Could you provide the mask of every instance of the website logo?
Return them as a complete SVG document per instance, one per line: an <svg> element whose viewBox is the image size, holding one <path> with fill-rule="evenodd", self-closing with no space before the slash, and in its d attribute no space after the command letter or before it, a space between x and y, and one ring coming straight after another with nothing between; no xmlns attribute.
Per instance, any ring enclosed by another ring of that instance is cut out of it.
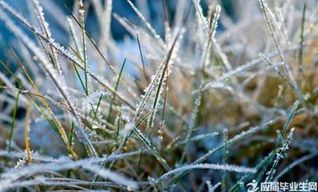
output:
<svg viewBox="0 0 318 192"><path fill-rule="evenodd" d="M247 191L250 192L256 192L259 188L257 185L257 183L254 179L253 181L249 183L245 186L247 186Z"/></svg>

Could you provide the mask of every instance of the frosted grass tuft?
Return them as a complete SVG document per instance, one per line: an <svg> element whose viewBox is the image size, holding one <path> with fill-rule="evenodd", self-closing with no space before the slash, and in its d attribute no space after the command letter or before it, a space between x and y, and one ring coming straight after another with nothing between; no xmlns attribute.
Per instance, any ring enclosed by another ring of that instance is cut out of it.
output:
<svg viewBox="0 0 318 192"><path fill-rule="evenodd" d="M0 31L11 32L9 47L3 47L3 54L9 57L0 61L0 146L6 146L10 140L10 150L0 150L0 191L21 190L44 190L119 191L191 191L200 190L217 191L221 185L222 191L239 191L243 185L254 179L274 181L287 175L293 179L299 179L299 175L293 173L295 167L310 178L315 168L304 162L316 156L314 122L317 113L315 56L317 31L314 26L317 21L314 1L306 1L306 6L294 0L279 3L260 0L258 4L253 1L236 1L231 8L236 14L231 15L223 2L193 0L163 1L116 1L108 0L74 1L73 7L64 6L57 1L30 0L28 14L15 8L14 1L0 0L0 19L4 26ZM117 20L129 35L119 44L112 19ZM133 20L118 15L124 15L115 7L122 3L137 17ZM30 136L24 123L32 118ZM12 139L7 133L8 122L12 131ZM27 109L27 116L11 114L22 112ZM8 63L17 64L17 67L8 67ZM152 7L154 12L148 12L147 7ZM50 133L45 130L42 126L48 126ZM124 57L127 65L121 63ZM279 135L276 140L275 129ZM261 22L262 15L266 22ZM268 30L269 36L264 35Z"/></svg>

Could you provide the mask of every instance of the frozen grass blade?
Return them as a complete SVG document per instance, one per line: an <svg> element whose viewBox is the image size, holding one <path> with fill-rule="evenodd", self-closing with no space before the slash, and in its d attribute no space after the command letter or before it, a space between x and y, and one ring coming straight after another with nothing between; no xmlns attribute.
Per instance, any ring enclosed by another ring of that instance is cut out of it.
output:
<svg viewBox="0 0 318 192"><path fill-rule="evenodd" d="M276 157L271 168L269 172L266 173L267 177L266 177L265 181L272 181L276 172L276 168L280 160L284 157L283 154L284 153L289 149L289 146L291 142L294 130L294 128L291 129L285 141L284 139L286 136L288 130L295 116L296 112L297 109L299 105L299 101L296 101L293 106L289 114L287 121L284 126L276 141L276 148L278 148L281 142L281 147L280 147L278 152L274 152L276 153Z"/></svg>
<svg viewBox="0 0 318 192"><path fill-rule="evenodd" d="M224 144L223 151L223 164L226 164L228 160L229 151L228 146L228 131L229 130L225 129L223 135ZM226 190L227 184L227 173L224 171L222 175L221 188L223 192L227 191Z"/></svg>
<svg viewBox="0 0 318 192"><path fill-rule="evenodd" d="M284 63L285 69L283 73L285 73L292 86L296 93L298 98L302 103L305 106L307 106L302 93L292 73L290 65L286 60L283 54L283 52L277 36L276 33L277 27L278 29L277 23L274 18L274 15L269 8L267 3L266 0L259 0L264 16L269 32L274 42L275 47L282 62Z"/></svg>
<svg viewBox="0 0 318 192"><path fill-rule="evenodd" d="M292 140L292 136L294 131L294 129L293 127L290 131L290 132L286 139L282 145L282 146L276 154L276 157L271 168L269 172L266 173L267 175L265 182L269 182L272 181L276 172L276 169L280 161L281 160L285 157L283 155L289 148L289 146Z"/></svg>
<svg viewBox="0 0 318 192"><path fill-rule="evenodd" d="M293 168L308 160L313 158L317 156L318 154L318 153L311 153L296 160L285 168L283 169L285 170L280 171L278 175L272 180L277 181L281 178L281 177L287 173Z"/></svg>
<svg viewBox="0 0 318 192"><path fill-rule="evenodd" d="M49 28L49 24L46 22L43 9L38 0L32 0L34 6L37 13L38 18L42 29L44 32L46 38L48 39L52 39L52 35L50 30ZM54 67L60 74L62 73L61 68L61 67L58 60L56 50L51 46L53 45L49 45L50 52L52 60L52 63Z"/></svg>
<svg viewBox="0 0 318 192"><path fill-rule="evenodd" d="M264 174L265 174L266 170L271 162L271 160L274 156L274 153L271 153L263 159L263 160L254 168L258 170L256 174L248 174L243 177L228 191L231 192L237 192L243 190L241 189L245 189L244 187L244 183L253 179L257 178L258 180L259 181Z"/></svg>
<svg viewBox="0 0 318 192"><path fill-rule="evenodd" d="M79 160L77 162L87 163L88 162L95 164L96 163L106 162L117 161L135 156L141 153L142 150L136 150L138 151L133 151L119 154L115 154L105 155L101 157L88 158ZM75 162L67 156L63 156L56 158L51 157L49 156L41 155L35 152L32 157L34 161L38 161L46 163L68 163ZM4 150L0 150L0 155L1 157L5 157L13 159L20 159L25 157L27 153L23 152L9 152ZM148 153L148 151L147 150L143 150L143 151Z"/></svg>
<svg viewBox="0 0 318 192"><path fill-rule="evenodd" d="M12 121L10 127L10 132L8 140L8 151L12 150L11 149L13 136L13 132L16 125L16 121L17 113L18 106L20 94L20 92L18 92L15 100L15 105L12 115Z"/></svg>
<svg viewBox="0 0 318 192"><path fill-rule="evenodd" d="M201 8L200 1L202 0L192 0L192 2L196 10L197 15L199 19L199 21L201 21L200 25L201 24L206 30L208 27L208 23L206 18L203 13L202 6Z"/></svg>
<svg viewBox="0 0 318 192"><path fill-rule="evenodd" d="M145 78L149 78L148 77L145 70L145 63L144 58L141 47L139 37L137 34L137 39L138 47L140 55L140 56L142 63L142 67Z"/></svg>
<svg viewBox="0 0 318 192"><path fill-rule="evenodd" d="M25 146L26 150L25 148L27 155L27 159L28 163L32 163L31 149L30 142L30 126L31 110L31 106L29 103L29 107L28 105L25 121Z"/></svg>
<svg viewBox="0 0 318 192"><path fill-rule="evenodd" d="M163 64L163 68L161 73L162 73L159 80L155 94L154 100L152 108L152 113L149 120L150 127L153 127L154 120L156 113L158 109L158 104L161 94L163 90L163 86L164 86L170 73L171 73L171 68L173 56L174 49L179 38L180 33L178 33L176 37L171 46L171 48L166 57ZM179 32L181 32L180 30Z"/></svg>
<svg viewBox="0 0 318 192"><path fill-rule="evenodd" d="M286 137L286 134L292 122L295 117L297 110L299 106L299 101L296 101L293 105L288 115L288 117L287 121L284 125L281 135L283 136L281 137Z"/></svg>
<svg viewBox="0 0 318 192"><path fill-rule="evenodd" d="M147 102L150 98L154 90L157 88L157 91L155 92L155 96L153 104L152 113L154 113L157 108L157 104L159 96L162 90L162 86L170 72L170 64L173 54L174 49L179 38L181 31L179 31L168 52L162 63L157 71L155 75L153 75L151 82L145 90L145 94L142 96L142 100L139 104L136 110L135 121L137 121L144 110L145 107ZM152 123L154 114L151 114L150 123L151 121Z"/></svg>
<svg viewBox="0 0 318 192"><path fill-rule="evenodd" d="M220 134L217 132L211 132L213 133L208 133L196 135L192 137L187 141L189 142L193 142L200 141L205 139L214 137ZM179 138L175 138L177 139L173 141L175 142L169 144L167 148L169 149L171 148L175 148L181 146L179 145L183 145L187 143L186 140L182 140L185 138L183 137L177 137Z"/></svg>
<svg viewBox="0 0 318 192"><path fill-rule="evenodd" d="M145 25L147 29L148 29L158 42L159 44L164 45L164 43L153 27L151 25L142 14L133 3L129 0L127 0L127 1L131 7L137 15L142 21Z"/></svg>
<svg viewBox="0 0 318 192"><path fill-rule="evenodd" d="M85 21L85 10L83 2L83 0L80 0L79 3L79 11L81 27L82 37L82 53L83 57L82 59L84 63L84 77L85 93L88 97L89 94L88 85L88 75L87 70L88 72L87 55L86 38Z"/></svg>
<svg viewBox="0 0 318 192"><path fill-rule="evenodd" d="M221 7L218 5L216 8L215 14L214 15L212 19L212 14L209 21L209 25L208 38L206 45L206 47L202 55L201 64L202 72L206 71L205 70L205 66L210 62L208 62L208 58L210 58L211 46L216 42L215 37L216 29L218 24L219 16L220 18Z"/></svg>
<svg viewBox="0 0 318 192"><path fill-rule="evenodd" d="M279 54L280 59L285 62L285 59L280 46L278 38L276 34L277 27L277 23L275 20L274 15L270 9L269 8L266 0L259 0L261 7L261 8L263 12L266 23L269 30L269 32L274 42L275 47ZM284 64L287 65L287 63Z"/></svg>
<svg viewBox="0 0 318 192"><path fill-rule="evenodd" d="M103 169L98 166L92 164L88 161L74 161L76 162L55 163L51 163L36 165L30 165L19 169L13 170L4 174L1 176L2 180L0 182L0 191L4 191L11 188L15 188L15 182L19 182L20 178L30 177L34 175L44 173L49 171L54 172L62 171L71 169L80 168L84 169L99 175L103 177L111 180L118 184L126 186L132 189L137 189L138 185L137 183L112 171L105 169Z"/></svg>
<svg viewBox="0 0 318 192"><path fill-rule="evenodd" d="M210 181L207 181L206 184L208 188L208 192L214 192L220 185L221 187L221 182L219 182L213 186L212 185Z"/></svg>
<svg viewBox="0 0 318 192"><path fill-rule="evenodd" d="M129 179L111 171L104 169L102 169L98 166L89 165L83 164L85 165L82 165L84 169L88 170L97 174L106 179L108 179L118 184L122 185L127 186L129 190L134 190L138 189L138 185L136 182L132 181Z"/></svg>
<svg viewBox="0 0 318 192"><path fill-rule="evenodd" d="M304 33L306 17L306 10L307 8L306 3L305 1L303 8L301 23L300 39L299 46L300 47L298 56L299 70L298 72L303 75L304 75L303 72L304 68L303 63L303 58L304 42Z"/></svg>
<svg viewBox="0 0 318 192"><path fill-rule="evenodd" d="M81 53L82 55L82 53L79 41L76 35L76 33L74 25L72 20L69 16L67 19L69 28L70 34L75 46L76 50L76 51L80 56L81 59L82 57Z"/></svg>
<svg viewBox="0 0 318 192"><path fill-rule="evenodd" d="M106 53L107 47L108 44L111 39L111 18L112 12L113 0L107 0L105 3L103 12L102 16L103 20L102 18L101 34L99 46L102 52L102 53Z"/></svg>
<svg viewBox="0 0 318 192"><path fill-rule="evenodd" d="M185 172L195 169L207 169L220 170L233 172L242 173L255 173L257 169L245 167L233 165L229 165L225 164L226 165L216 164L197 164L193 165L188 165L177 168L165 173L155 180L158 183L166 179L168 176L173 175L180 172Z"/></svg>
<svg viewBox="0 0 318 192"><path fill-rule="evenodd" d="M116 92L118 89L119 85L123 72L124 68L126 64L126 60L127 62L126 58L125 58L121 67L116 83L114 89ZM115 97L114 94L111 100L109 110L107 119L108 119L109 122L111 117L113 106L114 101ZM98 108L98 106L96 110L97 112Z"/></svg>
<svg viewBox="0 0 318 192"><path fill-rule="evenodd" d="M192 134L197 122L197 118L200 111L199 110L199 109L201 105L201 92L199 92L196 98L194 103L194 107L193 111L191 115L191 121L189 129L187 131L185 141L185 146L180 160L180 164L182 164L184 160L186 154L188 150L190 138L191 138Z"/></svg>
<svg viewBox="0 0 318 192"><path fill-rule="evenodd" d="M112 73L115 74L116 74L116 73L112 65L106 58L102 52L98 47L98 46L92 38L87 32L85 29L85 34L88 39L94 47L97 52L101 57L106 64L108 65L111 70ZM66 9L73 19L82 30L83 27L80 21L78 21L78 20L73 14L71 10L65 6ZM64 56L68 57L67 55ZM70 59L72 60L71 57Z"/></svg>

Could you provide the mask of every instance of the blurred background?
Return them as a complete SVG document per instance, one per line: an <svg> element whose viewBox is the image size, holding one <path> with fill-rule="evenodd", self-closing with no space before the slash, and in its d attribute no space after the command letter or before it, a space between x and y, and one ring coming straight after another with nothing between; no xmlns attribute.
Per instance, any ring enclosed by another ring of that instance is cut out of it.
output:
<svg viewBox="0 0 318 192"><path fill-rule="evenodd" d="M67 24L61 15L70 15L70 11L74 9L74 0L58 0L54 1L48 0L40 0L45 10L46 14L45 16L50 26L54 38L62 44L68 43L69 37L67 36L68 32ZM140 9L146 18L152 25L160 36L164 35L164 11L163 7L166 6L169 11L170 22L173 22L175 10L177 7L177 1L171 0L132 0L136 7ZM3 22L0 22L0 47L2 51L0 53L0 59L7 62L5 63L10 63L10 48L15 48L16 44L16 41L10 31L5 28ZM139 26L141 22L126 0L113 0L113 13L115 13L122 17L126 18L131 22ZM93 5L96 0L86 0L85 5L88 12L86 24L88 33L95 39L98 39L100 35L99 25L96 23L98 19ZM25 17L30 18L34 17L32 11L33 9L31 4L24 0L16 0L6 2L21 12ZM111 24L111 33L113 38L118 42L122 42L124 38L128 38L129 34L116 19L112 19ZM222 6L224 11L235 21L236 18L232 0L222 0L219 2ZM207 5L209 0L202 0L201 3L205 14L208 10ZM191 0L184 0L189 7L191 4ZM105 0L101 0L101 1L104 6ZM218 29L218 30L222 29L222 24ZM127 45L128 49L132 46ZM17 24L21 24L18 21Z"/></svg>

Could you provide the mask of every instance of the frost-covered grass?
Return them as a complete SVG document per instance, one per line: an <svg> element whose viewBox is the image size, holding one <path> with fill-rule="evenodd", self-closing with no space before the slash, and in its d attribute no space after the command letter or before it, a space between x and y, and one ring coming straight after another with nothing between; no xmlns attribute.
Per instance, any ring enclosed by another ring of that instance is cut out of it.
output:
<svg viewBox="0 0 318 192"><path fill-rule="evenodd" d="M112 0L103 1L95 0L88 1L78 0L66 15L53 2L34 0L24 1L31 11L27 16L10 5L10 1L0 0L0 20L15 38L5 51L11 54L6 60L1 59L0 92L0 191L24 190L29 191L79 190L102 191L246 191L246 183L253 181L284 181L289 182L318 181L317 153L318 140L317 113L318 81L317 68L318 32L317 1L279 0L243 0L233 1L233 15L229 16L222 9L222 1L206 0L179 0L175 2L175 11L170 13L165 0L158 9L162 16L159 22L164 28L164 35L155 30L147 10L139 7L147 7L147 1L126 2L139 18L139 23L134 23L113 12ZM114 40L111 33L111 20L117 20L130 35L130 45L128 49ZM99 31L94 39L89 32L86 18L88 11L94 11ZM55 25L60 25L68 42L57 42L54 37ZM49 16L55 15L57 22L53 24L46 22ZM15 68L8 65L14 62Z"/></svg>

